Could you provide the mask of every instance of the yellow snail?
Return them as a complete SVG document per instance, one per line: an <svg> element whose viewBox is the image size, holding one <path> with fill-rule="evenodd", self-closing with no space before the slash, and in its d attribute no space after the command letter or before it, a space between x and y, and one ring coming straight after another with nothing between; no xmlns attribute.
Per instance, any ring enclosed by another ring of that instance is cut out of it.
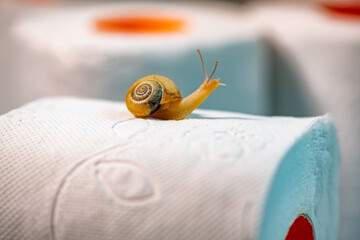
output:
<svg viewBox="0 0 360 240"><path fill-rule="evenodd" d="M182 98L179 90L173 81L163 76L157 75L152 75L144 77L133 84L126 95L126 106L131 113L137 117L144 118L148 117L169 120L179 120L183 119L190 114L219 86L224 84L220 82L220 79L212 79L213 76L217 67L218 62L217 61L211 75L208 79L203 59L199 50L197 50L200 56L203 68L205 80L197 90L185 98Z"/></svg>

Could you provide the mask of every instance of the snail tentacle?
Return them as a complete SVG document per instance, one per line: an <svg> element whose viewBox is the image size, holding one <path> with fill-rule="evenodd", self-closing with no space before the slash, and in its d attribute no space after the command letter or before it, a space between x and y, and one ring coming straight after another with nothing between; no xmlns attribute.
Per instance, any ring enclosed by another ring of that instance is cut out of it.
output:
<svg viewBox="0 0 360 240"><path fill-rule="evenodd" d="M201 54L199 49L197 49L197 51L200 57L202 64L204 76L204 80L205 82L208 78L206 71L204 62Z"/></svg>
<svg viewBox="0 0 360 240"><path fill-rule="evenodd" d="M210 81L212 78L216 70L218 63L218 61L216 61L215 66L212 73L209 78L207 82L211 82Z"/></svg>

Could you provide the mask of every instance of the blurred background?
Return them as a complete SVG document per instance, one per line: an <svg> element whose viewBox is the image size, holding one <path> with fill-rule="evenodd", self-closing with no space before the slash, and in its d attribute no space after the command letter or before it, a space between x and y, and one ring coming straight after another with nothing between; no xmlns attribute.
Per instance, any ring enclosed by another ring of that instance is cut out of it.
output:
<svg viewBox="0 0 360 240"><path fill-rule="evenodd" d="M253 114L295 116L304 117L331 113L334 117L338 131L341 150L339 240L359 239L360 233L360 28L360 0L257 1L253 0L223 1L129 1L4 0L0 0L0 115L39 97L65 95L87 97L124 101L127 90L138 79L149 74L161 74L175 81L184 97L195 90L203 80L202 66L196 49L201 49L208 72L212 71L215 61L220 61L215 77L220 77L227 87L221 87L210 96L201 107L205 108L235 111Z"/></svg>

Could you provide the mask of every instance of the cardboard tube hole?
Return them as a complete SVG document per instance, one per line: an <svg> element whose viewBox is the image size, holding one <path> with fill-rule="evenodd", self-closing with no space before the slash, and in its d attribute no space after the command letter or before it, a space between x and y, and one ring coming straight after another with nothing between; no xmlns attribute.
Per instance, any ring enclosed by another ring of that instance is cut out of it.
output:
<svg viewBox="0 0 360 240"><path fill-rule="evenodd" d="M119 16L100 18L95 21L95 26L97 31L107 33L117 33L140 34L167 33L180 32L183 28L184 22L181 18L167 17L162 17L158 14L155 16L139 15L123 16Z"/></svg>
<svg viewBox="0 0 360 240"><path fill-rule="evenodd" d="M329 12L338 16L351 17L354 19L360 20L360 2L356 0L348 2L344 1L345 2L339 1L335 2L331 1L322 3L323 7Z"/></svg>
<svg viewBox="0 0 360 240"><path fill-rule="evenodd" d="M313 228L311 221L307 218L309 217L303 215L296 218L296 219L291 226L285 240L315 240Z"/></svg>

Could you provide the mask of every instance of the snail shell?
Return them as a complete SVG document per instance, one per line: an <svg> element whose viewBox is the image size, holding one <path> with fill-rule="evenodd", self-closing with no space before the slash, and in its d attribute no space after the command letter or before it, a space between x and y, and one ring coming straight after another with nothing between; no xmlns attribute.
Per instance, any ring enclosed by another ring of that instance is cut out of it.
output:
<svg viewBox="0 0 360 240"><path fill-rule="evenodd" d="M173 81L163 76L157 75L151 75L143 78L134 83L129 90L126 97L126 104L129 111L137 117L145 117L149 116L158 110L162 105L171 101L180 101L182 98L179 90Z"/></svg>

